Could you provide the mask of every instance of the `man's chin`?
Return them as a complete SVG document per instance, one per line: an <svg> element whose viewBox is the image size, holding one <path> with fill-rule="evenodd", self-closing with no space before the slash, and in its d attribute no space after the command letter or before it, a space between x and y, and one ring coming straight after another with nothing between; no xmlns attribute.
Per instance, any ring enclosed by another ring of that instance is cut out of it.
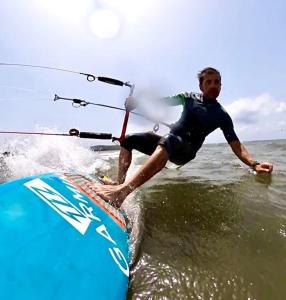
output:
<svg viewBox="0 0 286 300"><path fill-rule="evenodd" d="M207 95L207 99L212 100L216 100L219 95L219 93L211 93Z"/></svg>

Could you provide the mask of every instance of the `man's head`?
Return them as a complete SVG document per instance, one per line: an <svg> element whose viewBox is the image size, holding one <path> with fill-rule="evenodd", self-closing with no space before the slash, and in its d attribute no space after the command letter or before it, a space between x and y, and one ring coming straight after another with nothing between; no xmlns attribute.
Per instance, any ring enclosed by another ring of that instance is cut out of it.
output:
<svg viewBox="0 0 286 300"><path fill-rule="evenodd" d="M200 86L200 90L202 91L204 97L214 100L218 97L221 89L221 76L219 71L213 68L209 67L202 70L198 73L198 77Z"/></svg>

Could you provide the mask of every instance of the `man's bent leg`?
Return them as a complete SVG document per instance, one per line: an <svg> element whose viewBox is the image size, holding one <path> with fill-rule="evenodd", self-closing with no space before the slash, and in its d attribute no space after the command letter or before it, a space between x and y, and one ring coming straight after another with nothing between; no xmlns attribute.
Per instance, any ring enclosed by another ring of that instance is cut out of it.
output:
<svg viewBox="0 0 286 300"><path fill-rule="evenodd" d="M141 133L133 134L126 136L125 140L121 144L121 148L119 156L118 175L117 179L118 184L123 184L125 181L127 172L131 163L132 157L132 150L134 149L145 154L150 155L154 152L157 146L161 136L157 135L153 133L148 132L146 133Z"/></svg>
<svg viewBox="0 0 286 300"><path fill-rule="evenodd" d="M100 196L105 200L112 203L115 207L120 207L124 200L130 193L143 184L147 181L162 169L166 164L169 158L169 155L167 151L163 146L159 145L154 152L148 159L142 167L133 175L131 179L124 183L117 186L97 186L93 187L96 193Z"/></svg>
<svg viewBox="0 0 286 300"><path fill-rule="evenodd" d="M132 157L132 152L122 147L121 146L119 157L118 174L117 181L118 179L118 184L120 184L124 183L126 176L128 170L131 163Z"/></svg>
<svg viewBox="0 0 286 300"><path fill-rule="evenodd" d="M132 177L130 180L123 185L128 189L132 191L146 182L156 174L164 168L169 158L169 155L166 149L162 145L158 145L155 151L154 152L141 167Z"/></svg>
<svg viewBox="0 0 286 300"><path fill-rule="evenodd" d="M124 183L126 176L128 170L131 163L132 157L132 152L122 147L120 149L118 165L117 181L114 181L104 176L101 178L101 182L106 185L116 185Z"/></svg>

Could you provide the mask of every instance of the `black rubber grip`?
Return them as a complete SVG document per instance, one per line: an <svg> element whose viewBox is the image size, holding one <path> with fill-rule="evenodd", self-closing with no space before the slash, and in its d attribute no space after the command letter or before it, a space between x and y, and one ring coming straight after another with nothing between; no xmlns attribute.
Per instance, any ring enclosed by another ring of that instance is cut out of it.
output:
<svg viewBox="0 0 286 300"><path fill-rule="evenodd" d="M106 83L116 85L121 86L125 85L123 84L125 83L119 80L107 77L97 77L98 80Z"/></svg>
<svg viewBox="0 0 286 300"><path fill-rule="evenodd" d="M112 134L108 133L101 133L85 132L80 132L79 135L80 138L98 139L103 139L105 140L112 139Z"/></svg>

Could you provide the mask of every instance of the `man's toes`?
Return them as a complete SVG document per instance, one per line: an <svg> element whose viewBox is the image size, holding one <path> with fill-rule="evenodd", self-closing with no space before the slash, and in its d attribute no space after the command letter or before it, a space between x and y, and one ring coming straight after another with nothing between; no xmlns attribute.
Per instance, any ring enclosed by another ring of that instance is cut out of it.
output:
<svg viewBox="0 0 286 300"><path fill-rule="evenodd" d="M103 176L99 178L102 184L107 185L117 185L117 183L112 180L108 177L107 176Z"/></svg>

